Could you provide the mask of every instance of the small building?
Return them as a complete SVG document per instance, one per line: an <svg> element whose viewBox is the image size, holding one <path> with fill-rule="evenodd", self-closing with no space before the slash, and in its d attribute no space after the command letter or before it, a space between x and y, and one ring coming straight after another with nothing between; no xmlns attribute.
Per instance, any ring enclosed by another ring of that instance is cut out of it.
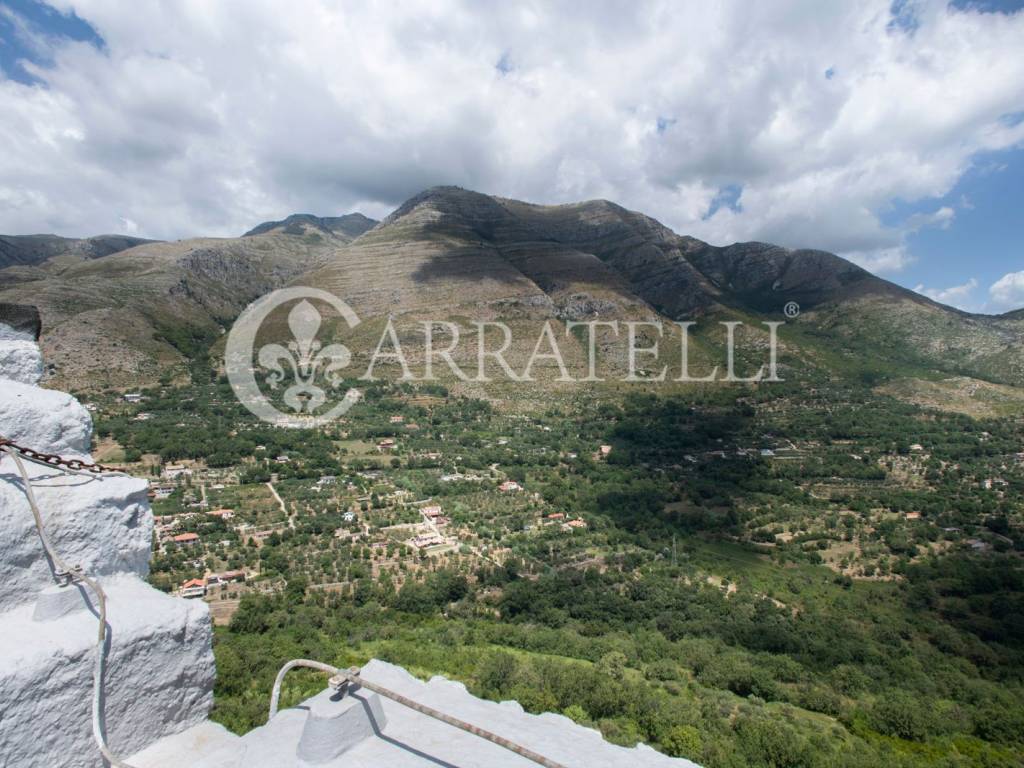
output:
<svg viewBox="0 0 1024 768"><path fill-rule="evenodd" d="M424 533L416 536L407 542L416 549L425 549L430 547L446 545L446 539L435 533Z"/></svg>
<svg viewBox="0 0 1024 768"><path fill-rule="evenodd" d="M220 509L210 510L207 514L221 519L226 520L230 519L234 517L234 510L226 508L222 508Z"/></svg>
<svg viewBox="0 0 1024 768"><path fill-rule="evenodd" d="M181 464L169 464L164 466L162 473L163 477L169 480L175 480L184 477L188 477L192 475L192 470L189 468Z"/></svg>
<svg viewBox="0 0 1024 768"><path fill-rule="evenodd" d="M336 476L330 475L324 475L319 478L318 483L319 486L334 485L337 479Z"/></svg>
<svg viewBox="0 0 1024 768"><path fill-rule="evenodd" d="M377 450L380 452L387 452L391 450L395 447L395 440L391 438L384 438L377 443Z"/></svg>
<svg viewBox="0 0 1024 768"><path fill-rule="evenodd" d="M216 574L211 574L207 576L206 582L208 586L242 582L246 581L246 575L244 570L231 570Z"/></svg>
<svg viewBox="0 0 1024 768"><path fill-rule="evenodd" d="M431 518L436 518L441 516L443 512L442 507L438 505L430 505L422 508L421 513L425 516Z"/></svg>
<svg viewBox="0 0 1024 768"><path fill-rule="evenodd" d="M924 449L922 445L918 443L910 444L909 450L913 452L922 452Z"/></svg>
<svg viewBox="0 0 1024 768"><path fill-rule="evenodd" d="M140 393L126 393L122 396L122 400L127 403L140 403L143 399L143 395Z"/></svg>
<svg viewBox="0 0 1024 768"><path fill-rule="evenodd" d="M356 514L351 511L346 511L342 517L344 522L352 522L356 520Z"/></svg>
<svg viewBox="0 0 1024 768"><path fill-rule="evenodd" d="M200 537L195 533L189 532L177 535L172 538L173 543L177 546L182 547L197 545L200 541Z"/></svg>
<svg viewBox="0 0 1024 768"><path fill-rule="evenodd" d="M404 416L395 414L397 415L392 415L389 419L389 423L394 424L400 424L404 422Z"/></svg>
<svg viewBox="0 0 1024 768"><path fill-rule="evenodd" d="M603 444L599 446L599 454L601 458L606 458L610 454L612 450L612 445Z"/></svg>
<svg viewBox="0 0 1024 768"><path fill-rule="evenodd" d="M587 527L587 523L581 519L575 519L568 521L567 526L574 529L582 529Z"/></svg>
<svg viewBox="0 0 1024 768"><path fill-rule="evenodd" d="M502 482L499 486L499 490L502 492L514 492L522 490L522 486L518 482L510 480Z"/></svg>
<svg viewBox="0 0 1024 768"><path fill-rule="evenodd" d="M187 598L203 598L206 594L206 585L203 579L191 579L183 583L179 590L180 597Z"/></svg>
<svg viewBox="0 0 1024 768"><path fill-rule="evenodd" d="M289 463L290 459L287 455L279 455L274 459L275 463L280 464L285 464Z"/></svg>
<svg viewBox="0 0 1024 768"><path fill-rule="evenodd" d="M546 516L548 520L555 521L559 521L564 519L565 517L564 513L557 512L555 513L551 513Z"/></svg>

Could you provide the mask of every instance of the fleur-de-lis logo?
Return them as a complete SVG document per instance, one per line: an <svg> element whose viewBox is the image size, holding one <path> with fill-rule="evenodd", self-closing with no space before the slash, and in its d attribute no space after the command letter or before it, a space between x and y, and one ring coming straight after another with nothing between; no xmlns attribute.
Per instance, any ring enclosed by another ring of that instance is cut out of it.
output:
<svg viewBox="0 0 1024 768"><path fill-rule="evenodd" d="M262 345L258 355L259 364L270 371L266 379L268 386L275 390L287 377L282 361L290 367L291 378L295 382L284 390L282 397L284 403L297 413L313 413L327 401L327 392L315 383L320 376L333 388L337 386L342 378L338 372L349 364L351 357L349 350L342 344L330 344L325 347L315 338L322 323L321 315L309 301L303 300L292 308L288 317L288 324L294 340L287 343L287 348L277 343Z"/></svg>
<svg viewBox="0 0 1024 768"><path fill-rule="evenodd" d="M343 344L330 343L325 346L316 338L323 324L323 317L309 299L320 301L332 307L351 329L360 323L359 319L344 301L330 293L316 288L297 286L275 291L250 304L234 323L228 335L225 351L225 366L229 382L240 402L263 421L282 426L308 428L328 423L344 413L362 397L356 389L349 389L340 400L331 393L344 380L340 372L351 362L351 353ZM273 311L296 300L300 300L290 309L287 320L292 339L286 343L267 343L256 351L256 337L263 324ZM295 413L291 415L279 410L261 389L254 361L264 371L263 384L274 391L284 387L280 400Z"/></svg>

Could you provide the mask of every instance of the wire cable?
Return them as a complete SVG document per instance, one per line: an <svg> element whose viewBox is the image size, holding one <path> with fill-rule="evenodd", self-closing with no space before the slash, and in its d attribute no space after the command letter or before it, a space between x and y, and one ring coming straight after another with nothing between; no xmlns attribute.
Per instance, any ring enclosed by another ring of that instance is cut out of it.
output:
<svg viewBox="0 0 1024 768"><path fill-rule="evenodd" d="M297 667L305 667L323 671L332 675L331 686L338 689L346 682L365 688L399 704L491 742L533 762L548 768L564 768L566 767L508 739L415 701L384 687L368 681L361 677L359 668L341 669L321 662L304 659L296 659L286 663L278 673L273 687L268 722L277 714L280 696L281 685L287 672Z"/></svg>
<svg viewBox="0 0 1024 768"><path fill-rule="evenodd" d="M33 491L32 483L21 456L17 451L8 445L0 445L1 449L13 458L23 482L25 494L32 512L37 530L52 567L55 580L62 586L78 582L85 584L97 597L98 628L93 675L92 719L92 734L100 752L113 768L135 768L113 754L106 741L103 718L103 681L106 657L107 617L107 597L99 583L85 574L80 567L68 565L55 549L45 529L39 507ZM85 474L79 471L36 460L36 463L74 474Z"/></svg>

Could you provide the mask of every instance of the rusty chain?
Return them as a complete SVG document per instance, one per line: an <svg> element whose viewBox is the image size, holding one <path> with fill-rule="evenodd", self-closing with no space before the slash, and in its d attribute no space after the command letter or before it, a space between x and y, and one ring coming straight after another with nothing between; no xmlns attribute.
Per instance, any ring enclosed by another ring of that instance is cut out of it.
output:
<svg viewBox="0 0 1024 768"><path fill-rule="evenodd" d="M23 456L37 463L59 468L63 467L75 471L84 471L97 473L110 472L125 472L123 469L85 461L78 459L66 459L58 455L44 453L19 445L0 435L0 448L7 447L16 451Z"/></svg>

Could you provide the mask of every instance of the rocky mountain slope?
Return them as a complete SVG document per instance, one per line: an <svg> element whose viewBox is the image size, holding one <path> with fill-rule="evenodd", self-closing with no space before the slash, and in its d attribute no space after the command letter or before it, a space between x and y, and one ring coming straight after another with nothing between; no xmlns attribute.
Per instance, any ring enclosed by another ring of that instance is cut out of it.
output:
<svg viewBox="0 0 1024 768"><path fill-rule="evenodd" d="M336 217L318 217L311 214L294 214L281 221L264 222L245 233L245 237L276 232L281 232L291 235L304 235L319 231L344 239L352 240L372 228L378 222L359 213L354 213Z"/></svg>
<svg viewBox="0 0 1024 768"><path fill-rule="evenodd" d="M99 258L151 241L144 239L121 235L101 235L82 239L68 238L46 234L39 235L0 236L0 269L16 265L27 266L35 266L63 257L63 263Z"/></svg>
<svg viewBox="0 0 1024 768"><path fill-rule="evenodd" d="M53 270L38 269L28 276L20 266L0 271L0 294L8 302L37 305L42 316L44 353L48 363L48 381L55 386L82 388L106 386L126 386L155 381L164 372L181 370L187 357L207 347L250 301L326 261L330 254L349 240L325 232L314 237L272 233L237 239L203 239L147 243L106 256Z"/></svg>
<svg viewBox="0 0 1024 768"><path fill-rule="evenodd" d="M833 254L750 242L718 247L675 233L654 219L604 200L548 207L490 196L455 187L434 187L412 197L379 224L359 214L322 218L302 213L259 225L240 239L148 243L74 264L18 266L0 270L0 300L38 304L43 318L43 341L53 376L65 385L122 384L150 381L181 362L194 346L209 344L249 301L271 289L288 283L315 286L335 293L349 303L365 321L366 334L378 333L384 317L521 321L598 319L713 319L784 320L784 305L797 302L800 316L787 320L783 341L819 366L906 368L909 375L962 375L1015 386L1024 384L1024 313L989 316L965 314L881 279Z"/></svg>

